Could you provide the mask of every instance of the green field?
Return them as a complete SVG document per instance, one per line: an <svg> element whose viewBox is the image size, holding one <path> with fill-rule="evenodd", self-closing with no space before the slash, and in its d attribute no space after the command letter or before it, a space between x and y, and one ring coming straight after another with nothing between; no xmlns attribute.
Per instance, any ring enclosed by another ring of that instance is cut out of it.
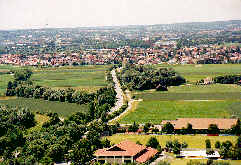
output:
<svg viewBox="0 0 241 165"><path fill-rule="evenodd" d="M0 96L3 96L6 90L8 82L13 80L13 76L12 76L9 74L0 74Z"/></svg>
<svg viewBox="0 0 241 165"><path fill-rule="evenodd" d="M196 85L192 84L194 83L189 84L189 82L194 82L202 78L211 77L219 75L232 74L236 74L241 73L241 65L232 64L222 65L214 65L199 65L198 67L195 65L166 65L168 67L172 67L182 75L189 81L187 84L179 86L173 86L168 88L168 91L162 92L158 92L154 90L138 91L132 91L132 95L137 99L142 99L143 101L139 102L137 108L131 111L122 117L119 121L121 123L132 123L135 121L138 123L152 122L151 123L159 124L161 120L168 119L174 119L182 117L196 117L203 118L201 117L214 118L221 118L225 117L227 118L236 116L237 117L241 117L241 86L229 84ZM163 65L159 65L159 66L165 66Z"/></svg>
<svg viewBox="0 0 241 165"><path fill-rule="evenodd" d="M86 112L87 110L87 105L80 105L73 103L48 101L40 99L24 98L15 98L11 99L5 100L0 100L0 105L7 105L15 107L25 107L32 111L33 112L55 112L59 114L59 115L63 117L67 117L74 113L75 112L81 111L82 112Z"/></svg>
<svg viewBox="0 0 241 165"><path fill-rule="evenodd" d="M137 109L122 118L119 122L122 123L133 123L134 121L137 123L143 123L150 122L154 124L160 124L162 120L169 120L179 118L228 118L235 115L240 117L241 115L240 108L241 110L241 101L234 101L230 100L220 101L182 101L144 101L139 103Z"/></svg>
<svg viewBox="0 0 241 165"><path fill-rule="evenodd" d="M55 88L67 88L69 87L82 90L94 91L99 88L107 85L107 82L105 80L105 70L110 66L98 65L94 66L90 65L91 66L79 66L75 67L71 66L67 66L55 68L51 67L52 68L44 68L28 67L28 68L32 69L34 73L31 78L34 83L34 84L44 86ZM22 69L22 67L17 67L9 65L0 65L0 96L3 96L7 86L8 81L9 81L13 80L13 76L9 74L5 74L6 72L11 70L12 69Z"/></svg>
<svg viewBox="0 0 241 165"><path fill-rule="evenodd" d="M207 146L205 146L205 141L206 139L210 139L213 148L216 141L225 142L223 141L229 140L233 143L236 143L237 137L238 136L214 136L194 135L151 135L145 135L125 134L116 134L108 137L106 138L111 141L112 144L116 144L122 142L120 141L129 140L135 142L139 141L140 143L145 145L150 137L154 136L155 137L156 137L159 142L161 146L161 147L165 147L166 142L168 141L172 141L176 139L181 142L185 142L184 141L188 144L188 148L198 148L203 149Z"/></svg>
<svg viewBox="0 0 241 165"><path fill-rule="evenodd" d="M234 74L240 74L241 72L241 64L216 64L194 65L190 64L184 65L179 64L181 65L158 65L158 67L168 67L172 68L182 75L184 77L185 77L188 82L195 82L198 80L203 79L209 77L214 77L219 75Z"/></svg>

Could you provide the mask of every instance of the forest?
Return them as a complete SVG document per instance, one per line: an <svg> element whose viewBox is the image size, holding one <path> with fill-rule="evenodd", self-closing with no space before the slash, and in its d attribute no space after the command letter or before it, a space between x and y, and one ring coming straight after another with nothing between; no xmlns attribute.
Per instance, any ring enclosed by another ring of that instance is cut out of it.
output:
<svg viewBox="0 0 241 165"><path fill-rule="evenodd" d="M147 65L146 66L138 65L127 64L118 75L118 77L121 83L124 88L128 88L130 90L143 90L154 89L162 91L166 91L168 86L177 86L182 84L186 82L185 78L184 78L177 73L177 72L170 68L154 68L153 66Z"/></svg>

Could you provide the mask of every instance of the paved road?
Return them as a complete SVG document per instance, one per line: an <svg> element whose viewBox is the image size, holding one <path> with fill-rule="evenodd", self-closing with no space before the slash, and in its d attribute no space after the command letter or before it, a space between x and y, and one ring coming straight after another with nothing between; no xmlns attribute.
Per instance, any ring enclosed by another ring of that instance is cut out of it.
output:
<svg viewBox="0 0 241 165"><path fill-rule="evenodd" d="M113 80L115 84L115 86L114 87L117 94L116 97L117 100L114 107L112 107L109 113L113 113L113 112L118 110L123 106L124 102L124 94L122 90L119 82L117 78L115 69L114 68L111 72Z"/></svg>
<svg viewBox="0 0 241 165"><path fill-rule="evenodd" d="M116 105L111 109L110 113L111 113L119 109L124 103L124 94L122 90L119 82L116 76L116 72L114 68L111 72L113 79L113 80L115 84L115 88L117 95L116 94L117 100ZM134 102L139 101L143 101L141 100L135 100L131 98L131 94L130 94L131 92L127 90L125 93L128 101L128 106L126 110L118 116L108 122L110 123L118 119L121 117L130 110L131 110Z"/></svg>

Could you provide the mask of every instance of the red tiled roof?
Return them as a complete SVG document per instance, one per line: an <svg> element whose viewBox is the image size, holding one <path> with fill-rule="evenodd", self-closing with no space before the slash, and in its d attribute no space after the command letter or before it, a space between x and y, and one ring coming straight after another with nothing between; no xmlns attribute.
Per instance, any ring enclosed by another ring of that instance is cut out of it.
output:
<svg viewBox="0 0 241 165"><path fill-rule="evenodd" d="M159 152L157 150L150 147L149 147L145 149L147 149L147 152L146 152L140 156L136 159L136 162L140 163L144 163L145 162L151 158L156 154Z"/></svg>
<svg viewBox="0 0 241 165"><path fill-rule="evenodd" d="M174 128L177 129L182 129L183 127L186 128L188 123L190 123L191 124L193 129L208 129L209 125L211 124L215 124L217 125L219 129L229 129L233 126L231 125L235 125L237 121L237 119L232 119L214 118L179 118L176 120L166 120L162 121L162 124L169 122L174 125Z"/></svg>
<svg viewBox="0 0 241 165"><path fill-rule="evenodd" d="M100 149L96 151L95 155L98 156L134 156L138 154L138 153L142 153L142 154L138 156L135 160L139 163L143 163L150 159L152 157L159 152L157 150L150 147L148 147L148 148L142 145L139 145L133 142L129 141L124 141L120 143L109 148L104 149ZM118 151L114 150L117 149Z"/></svg>
<svg viewBox="0 0 241 165"><path fill-rule="evenodd" d="M111 147L110 148L102 149L97 150L95 154L97 156L133 156L135 155L146 148L145 146L139 145L133 142L129 141L124 141ZM112 151L111 149L115 148L116 147L117 147L121 149L120 151Z"/></svg>

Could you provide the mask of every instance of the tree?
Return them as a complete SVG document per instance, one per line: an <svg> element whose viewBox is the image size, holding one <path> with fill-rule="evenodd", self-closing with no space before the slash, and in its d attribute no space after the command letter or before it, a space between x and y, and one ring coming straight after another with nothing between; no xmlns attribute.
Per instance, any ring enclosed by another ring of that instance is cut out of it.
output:
<svg viewBox="0 0 241 165"><path fill-rule="evenodd" d="M173 146L173 142L171 141L167 141L165 147L166 145L167 150L170 151L172 150Z"/></svg>
<svg viewBox="0 0 241 165"><path fill-rule="evenodd" d="M148 132L151 125L149 124L151 123L145 123L144 128L143 129L146 134Z"/></svg>
<svg viewBox="0 0 241 165"><path fill-rule="evenodd" d="M187 125L186 132L189 134L193 134L194 131L192 127L192 124L188 123Z"/></svg>
<svg viewBox="0 0 241 165"><path fill-rule="evenodd" d="M241 134L241 126L240 119L238 119L236 124L232 126L231 130L230 131L232 134L239 135Z"/></svg>
<svg viewBox="0 0 241 165"><path fill-rule="evenodd" d="M159 129L155 127L152 129L153 134L154 133L158 133L159 131Z"/></svg>
<svg viewBox="0 0 241 165"><path fill-rule="evenodd" d="M176 154L180 154L181 149L181 145L182 146L180 142L177 141L179 140L174 140L173 145L173 153Z"/></svg>
<svg viewBox="0 0 241 165"><path fill-rule="evenodd" d="M211 134L218 134L220 131L217 125L215 124L210 124L208 128L208 133Z"/></svg>
<svg viewBox="0 0 241 165"><path fill-rule="evenodd" d="M102 145L104 148L108 148L111 147L110 142L107 138L105 139L104 139L101 141Z"/></svg>
<svg viewBox="0 0 241 165"><path fill-rule="evenodd" d="M211 148L211 141L208 139L205 140L206 148L207 149Z"/></svg>
<svg viewBox="0 0 241 165"><path fill-rule="evenodd" d="M169 134L173 133L174 131L174 126L169 122L168 122L163 126L162 131L163 132Z"/></svg>
<svg viewBox="0 0 241 165"><path fill-rule="evenodd" d="M128 128L128 132L137 132L139 128L139 125L134 122L132 126L131 124Z"/></svg>
<svg viewBox="0 0 241 165"><path fill-rule="evenodd" d="M148 147L157 148L159 145L160 147L160 145L157 139L155 138L157 137L150 137L146 145Z"/></svg>
<svg viewBox="0 0 241 165"><path fill-rule="evenodd" d="M216 149L218 149L222 146L221 145L220 141L216 141L215 146Z"/></svg>
<svg viewBox="0 0 241 165"><path fill-rule="evenodd" d="M68 156L68 160L72 162L74 165L83 164L84 164L92 159L92 156L93 152L91 148L91 144L88 139L83 139L81 140L75 144L74 144L73 148L71 152L69 152Z"/></svg>

